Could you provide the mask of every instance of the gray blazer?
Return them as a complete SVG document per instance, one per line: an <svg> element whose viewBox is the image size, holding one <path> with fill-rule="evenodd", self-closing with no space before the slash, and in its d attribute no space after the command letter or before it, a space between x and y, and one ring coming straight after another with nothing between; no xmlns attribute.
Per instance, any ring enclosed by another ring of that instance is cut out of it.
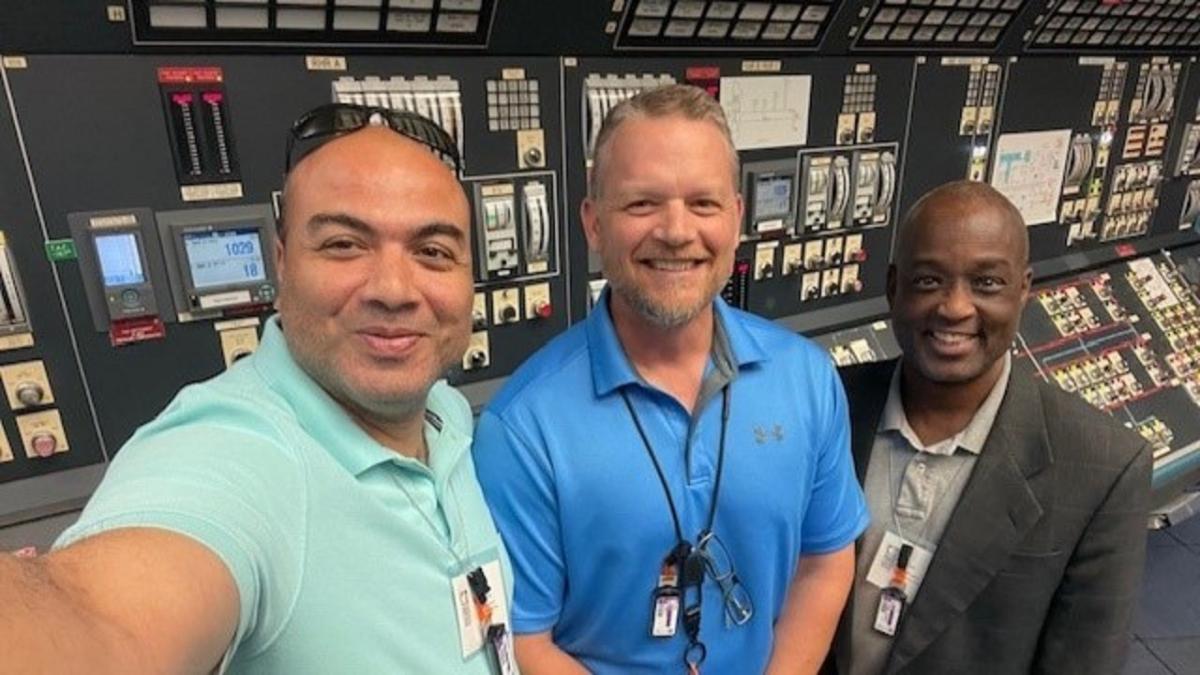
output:
<svg viewBox="0 0 1200 675"><path fill-rule="evenodd" d="M1011 379L993 427L916 598L902 618L885 673L965 673L1120 673L1126 652L1131 618L1137 602L1144 561L1152 459L1149 446L1139 437L1075 397L1040 380L1014 362ZM856 471L862 483L896 360L843 368L841 372L848 396ZM836 662L846 664L850 636L842 629L835 642Z"/></svg>

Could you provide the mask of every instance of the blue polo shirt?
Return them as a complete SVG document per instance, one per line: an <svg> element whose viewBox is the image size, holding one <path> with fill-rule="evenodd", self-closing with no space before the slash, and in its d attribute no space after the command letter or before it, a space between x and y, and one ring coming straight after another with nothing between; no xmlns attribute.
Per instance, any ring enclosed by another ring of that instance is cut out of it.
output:
<svg viewBox="0 0 1200 675"><path fill-rule="evenodd" d="M628 362L604 301L594 313L527 360L486 408L477 425L474 448L477 473L514 565L516 580L514 627L519 634L551 631L555 643L597 673L679 673L686 639L681 628L673 638L650 637L652 597L661 564L676 541L662 487L620 393L625 391L642 423L671 488L685 536L693 538L704 528L712 495L721 422L722 396L708 396L693 416L668 394L645 383ZM726 455L714 532L724 544L754 605L754 617L744 626L727 626L719 589L710 578L704 585L701 638L709 650L703 671L720 674L762 672L771 654L773 631L801 555L833 552L853 542L866 526L868 516L849 453L846 396L829 357L816 345L756 316L732 309L717 299L715 307L733 367Z"/></svg>
<svg viewBox="0 0 1200 675"><path fill-rule="evenodd" d="M59 547L103 531L136 526L161 528L188 536L207 547L226 564L236 584L240 602L239 624L226 664L230 673L491 673L487 653L462 658L450 579L460 568L498 559L507 573L507 560L475 479L469 451L472 415L465 398L442 382L428 393L425 433L430 461L428 466L394 452L371 439L292 358L277 320L271 319L257 351L212 380L185 388L157 418L137 431L120 452L77 523L58 540Z"/></svg>

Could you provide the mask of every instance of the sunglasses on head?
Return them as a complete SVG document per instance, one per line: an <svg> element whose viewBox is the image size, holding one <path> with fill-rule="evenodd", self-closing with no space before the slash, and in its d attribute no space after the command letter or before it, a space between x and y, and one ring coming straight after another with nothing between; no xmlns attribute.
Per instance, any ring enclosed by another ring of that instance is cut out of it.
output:
<svg viewBox="0 0 1200 675"><path fill-rule="evenodd" d="M385 126L402 135L426 146L461 176L461 159L455 142L438 124L413 112L346 103L332 103L323 105L305 113L294 122L290 130L286 145L285 164L285 175L303 158L330 141L368 126Z"/></svg>

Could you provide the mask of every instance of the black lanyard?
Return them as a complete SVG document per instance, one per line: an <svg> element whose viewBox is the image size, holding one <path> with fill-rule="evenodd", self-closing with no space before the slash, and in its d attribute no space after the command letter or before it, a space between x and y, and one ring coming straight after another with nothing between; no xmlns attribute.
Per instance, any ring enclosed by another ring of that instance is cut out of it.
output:
<svg viewBox="0 0 1200 675"><path fill-rule="evenodd" d="M697 603L686 608L682 619L689 643L684 655L684 661L693 672L706 657L706 646L699 640L700 618L700 608L702 601L703 563L689 541L684 535L676 507L664 473L642 424L626 392L623 388L620 393L656 472L668 505L676 538L675 552L680 553L678 562L682 567L682 577L685 586L694 585L697 592ZM731 383L726 383L722 390L721 426L720 431L716 472L712 497L705 527L698 536L697 542L703 541L712 531L720 493L726 442L726 434L729 416Z"/></svg>

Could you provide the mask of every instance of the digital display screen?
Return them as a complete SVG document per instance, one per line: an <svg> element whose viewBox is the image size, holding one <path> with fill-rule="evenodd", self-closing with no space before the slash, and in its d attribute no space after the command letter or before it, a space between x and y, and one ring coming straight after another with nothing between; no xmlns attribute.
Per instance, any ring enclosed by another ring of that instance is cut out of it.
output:
<svg viewBox="0 0 1200 675"><path fill-rule="evenodd" d="M104 285L109 288L146 283L140 256L136 235L131 232L95 235L95 244Z"/></svg>
<svg viewBox="0 0 1200 675"><path fill-rule="evenodd" d="M217 287L240 285L266 280L266 276L259 230L255 227L236 228L187 232L183 233L183 241L194 288L200 290Z"/></svg>
<svg viewBox="0 0 1200 675"><path fill-rule="evenodd" d="M757 178L755 186L754 213L756 219L784 216L790 212L792 187L790 176L769 176Z"/></svg>

